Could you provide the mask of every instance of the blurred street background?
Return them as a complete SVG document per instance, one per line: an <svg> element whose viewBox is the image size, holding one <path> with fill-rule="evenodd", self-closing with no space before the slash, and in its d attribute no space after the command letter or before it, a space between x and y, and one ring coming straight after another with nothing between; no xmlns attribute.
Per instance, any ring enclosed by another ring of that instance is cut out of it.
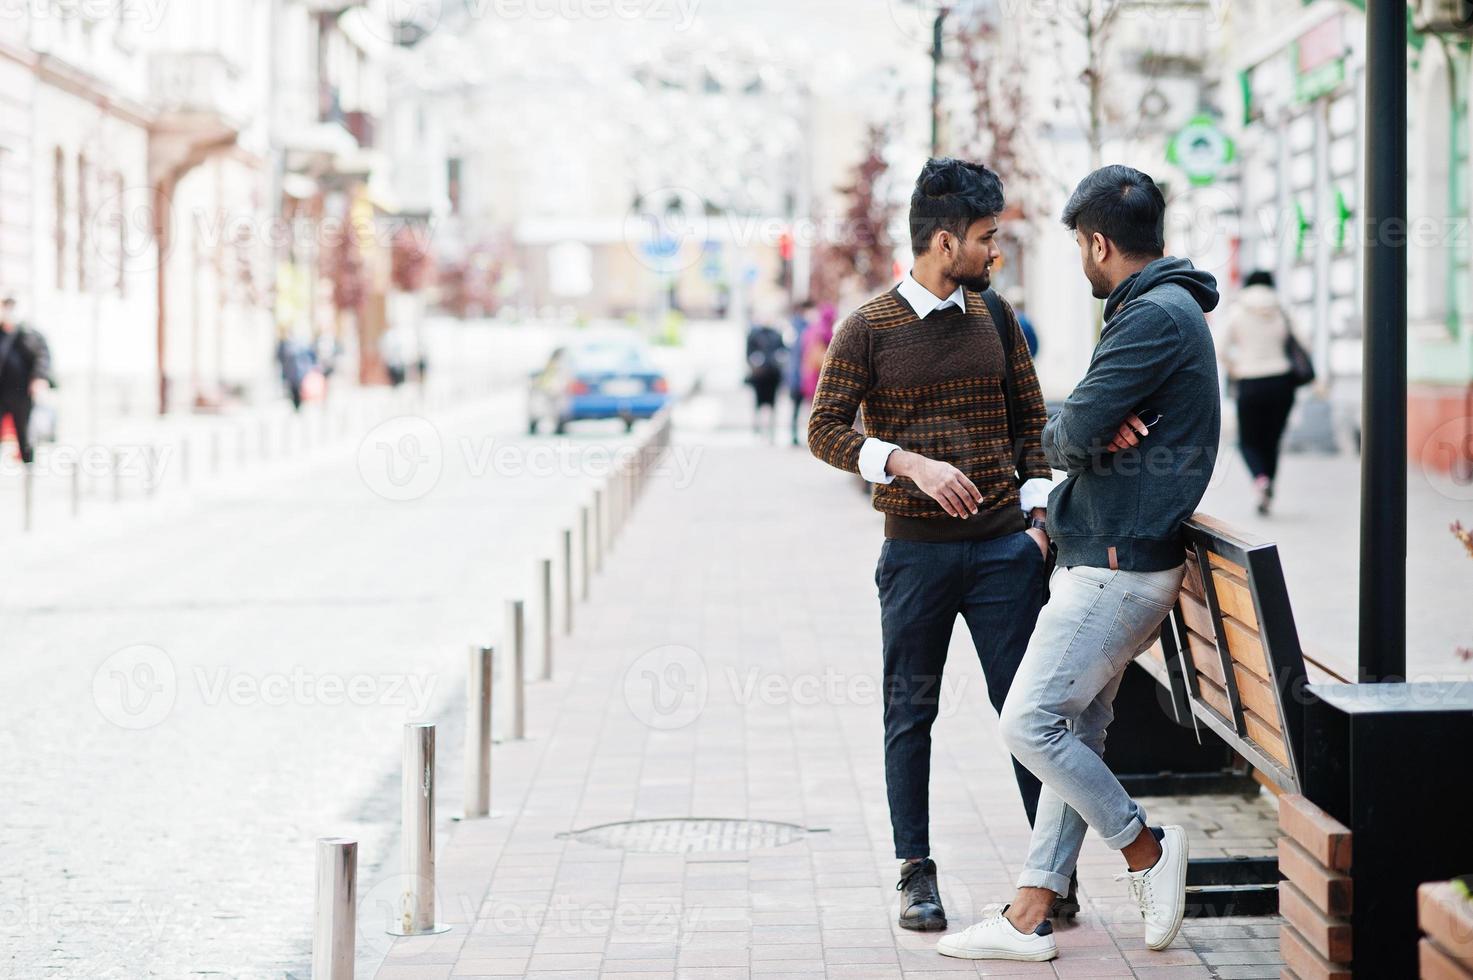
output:
<svg viewBox="0 0 1473 980"><path fill-rule="evenodd" d="M910 268L905 209L916 173L930 154L985 161L1007 185L996 288L1032 321L1045 397L1059 403L1087 368L1100 316L1058 211L1076 181L1098 163L1126 163L1153 174L1168 198L1167 248L1219 277L1219 332L1251 270L1267 270L1319 373L1297 396L1272 513L1259 514L1224 387L1225 442L1204 510L1280 545L1304 647L1349 671L1355 663L1362 325L1363 14L1355 0L293 0L0 0L0 295L49 348L51 385L36 395L35 464L22 468L13 424L0 431L0 541L8 570L0 610L0 977L307 977L314 838L358 836L366 891L398 862L400 723L437 720L442 747L460 746L467 646L502 636L504 598L532 595L537 560L555 559L599 483L669 406L678 440L655 482L686 505L639 516L667 545L686 534L708 590L758 588L784 623L813 592L791 572L763 591L752 562L815 561L825 532L867 536L840 549L862 606L880 529L858 484L806 456L801 368L816 335ZM1473 521L1473 287L1470 39L1427 0L1410 20L1409 675L1465 679L1473 669L1473 545L1450 529ZM775 417L753 425L752 327L769 327L789 358ZM548 733L566 691L604 679L595 636L586 663L539 696ZM874 623L862 623L835 656L850 675L880 672ZM360 976L370 976L390 947L380 925L360 929ZM459 810L460 754L444 749L442 817ZM624 572L689 598L652 555ZM1180 977L1272 975L1187 959ZM878 760L833 752L871 794ZM878 706L845 730L879 744ZM695 493L709 494L714 543L704 547ZM720 508L740 494L756 496L737 527ZM802 471L800 495L756 477ZM780 652L744 647L748 662Z"/></svg>

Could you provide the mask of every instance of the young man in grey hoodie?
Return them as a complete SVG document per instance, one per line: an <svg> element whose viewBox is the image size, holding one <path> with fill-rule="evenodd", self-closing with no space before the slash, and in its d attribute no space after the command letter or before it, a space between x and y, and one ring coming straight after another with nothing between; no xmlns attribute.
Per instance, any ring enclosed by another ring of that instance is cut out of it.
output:
<svg viewBox="0 0 1473 980"><path fill-rule="evenodd" d="M1049 497L1049 533L1058 546L1058 568L1051 581L1052 600L1044 607L1001 714L1002 737L1015 758L1044 783L1029 854L1012 904L963 932L943 937L937 948L942 954L979 959L1051 960L1058 952L1047 915L1057 893L1065 892L1088 826L1126 860L1125 879L1143 917L1147 947L1164 950L1176 936L1183 918L1188 844L1182 827L1150 828L1143 808L1130 798L1101 757L1123 671L1155 638L1177 597L1185 571L1181 524L1194 513L1210 481L1219 440L1220 408L1215 349L1204 315L1218 304L1215 278L1183 259L1164 257L1164 198L1150 177L1128 167L1110 165L1085 177L1064 209L1063 222L1074 232L1094 295L1105 300L1105 325L1084 378L1045 429L1041 441L1050 465L1068 474Z"/></svg>

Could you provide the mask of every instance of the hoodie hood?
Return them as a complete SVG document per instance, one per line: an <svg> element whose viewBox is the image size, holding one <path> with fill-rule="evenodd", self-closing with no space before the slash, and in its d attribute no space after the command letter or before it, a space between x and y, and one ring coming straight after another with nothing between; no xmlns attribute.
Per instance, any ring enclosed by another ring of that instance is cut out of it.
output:
<svg viewBox="0 0 1473 980"><path fill-rule="evenodd" d="M1216 278L1207 271L1196 269L1188 259L1167 256L1152 262L1119 284L1106 301L1104 314L1107 322L1126 304L1158 287L1169 284L1177 285L1184 288L1204 313L1212 311L1219 303Z"/></svg>

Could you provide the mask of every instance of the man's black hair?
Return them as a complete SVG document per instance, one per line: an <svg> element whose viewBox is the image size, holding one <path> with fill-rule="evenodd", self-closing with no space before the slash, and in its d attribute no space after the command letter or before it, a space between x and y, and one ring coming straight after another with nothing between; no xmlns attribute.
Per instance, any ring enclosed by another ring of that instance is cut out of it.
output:
<svg viewBox="0 0 1473 980"><path fill-rule="evenodd" d="M1254 271L1248 275L1244 282L1244 287L1257 286L1261 285L1271 287L1275 287L1275 280L1273 274L1269 271L1260 269Z"/></svg>
<svg viewBox="0 0 1473 980"><path fill-rule="evenodd" d="M1005 206L1002 182L998 175L981 164L950 158L931 158L924 166L916 182L910 203L909 222L913 253L918 256L928 251L934 232L944 229L963 239L970 225L980 219L1001 214Z"/></svg>
<svg viewBox="0 0 1473 980"><path fill-rule="evenodd" d="M1062 214L1062 221L1071 231L1080 230L1087 236L1100 233L1126 256L1133 258L1158 258L1164 253L1164 229L1165 201L1162 192L1150 176L1138 170L1121 165L1110 165L1094 171L1082 180L1071 196Z"/></svg>

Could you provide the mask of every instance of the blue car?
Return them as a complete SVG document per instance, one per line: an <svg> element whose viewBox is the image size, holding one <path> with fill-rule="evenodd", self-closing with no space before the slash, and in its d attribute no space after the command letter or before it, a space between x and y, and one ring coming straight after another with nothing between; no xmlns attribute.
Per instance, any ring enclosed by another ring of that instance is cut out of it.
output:
<svg viewBox="0 0 1473 980"><path fill-rule="evenodd" d="M623 419L627 432L638 419L650 418L671 400L667 378L653 362L647 344L632 336L594 336L555 350L545 367L532 376L528 404L528 432L535 435L544 426L559 435L565 434L568 423L586 419Z"/></svg>

